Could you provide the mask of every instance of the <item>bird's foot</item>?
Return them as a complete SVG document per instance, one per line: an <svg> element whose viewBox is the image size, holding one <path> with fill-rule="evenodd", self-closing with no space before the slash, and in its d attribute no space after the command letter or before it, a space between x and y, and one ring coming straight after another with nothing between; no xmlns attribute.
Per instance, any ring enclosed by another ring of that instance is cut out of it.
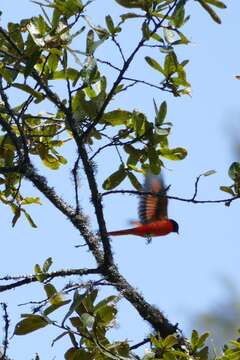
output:
<svg viewBox="0 0 240 360"><path fill-rule="evenodd" d="M146 238L146 244L149 245L152 241L152 237L149 235L147 235Z"/></svg>

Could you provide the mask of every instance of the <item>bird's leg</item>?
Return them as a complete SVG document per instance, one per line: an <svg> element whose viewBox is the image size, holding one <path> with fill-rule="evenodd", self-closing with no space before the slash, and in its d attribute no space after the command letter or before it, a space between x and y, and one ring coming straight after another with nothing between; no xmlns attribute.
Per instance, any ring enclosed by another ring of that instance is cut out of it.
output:
<svg viewBox="0 0 240 360"><path fill-rule="evenodd" d="M152 239L151 235L147 234L149 235L146 235L146 244L149 245L152 241Z"/></svg>

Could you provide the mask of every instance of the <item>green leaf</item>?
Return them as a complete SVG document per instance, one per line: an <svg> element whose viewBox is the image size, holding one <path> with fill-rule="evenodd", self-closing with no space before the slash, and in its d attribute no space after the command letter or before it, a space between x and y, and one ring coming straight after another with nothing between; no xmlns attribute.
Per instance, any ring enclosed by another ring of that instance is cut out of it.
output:
<svg viewBox="0 0 240 360"><path fill-rule="evenodd" d="M177 341L176 336L172 335L167 336L163 341L163 344L162 345L165 349L169 349L173 347L174 345L178 343L178 339Z"/></svg>
<svg viewBox="0 0 240 360"><path fill-rule="evenodd" d="M165 148L160 149L160 155L170 160L180 160L184 159L187 155L187 150L183 148L179 147L171 149Z"/></svg>
<svg viewBox="0 0 240 360"><path fill-rule="evenodd" d="M120 15L120 16L122 20L122 22L123 22L128 19L138 18L142 18L144 16L134 13L127 13Z"/></svg>
<svg viewBox="0 0 240 360"><path fill-rule="evenodd" d="M164 121L165 118L167 113L167 105L166 101L163 101L161 104L157 115L155 121L156 126L161 126Z"/></svg>
<svg viewBox="0 0 240 360"><path fill-rule="evenodd" d="M49 56L47 64L48 64L48 67L51 73L54 73L57 69L59 61L59 56L57 54L51 53Z"/></svg>
<svg viewBox="0 0 240 360"><path fill-rule="evenodd" d="M55 306L58 306L63 304L64 303L65 305L65 302L63 298L63 295L59 292L56 289L52 284L48 283L44 285L44 289L51 304Z"/></svg>
<svg viewBox="0 0 240 360"><path fill-rule="evenodd" d="M56 304L52 304L45 309L43 313L44 316L48 316L51 313L63 306L71 302L71 300L63 300L61 301Z"/></svg>
<svg viewBox="0 0 240 360"><path fill-rule="evenodd" d="M4 68L3 64L0 64L0 76L1 74L3 78L10 84L12 83L17 76L18 74L18 72L16 71Z"/></svg>
<svg viewBox="0 0 240 360"><path fill-rule="evenodd" d="M29 85L17 83L12 84L13 87L20 89L26 92L36 98L39 102L43 100L45 97L45 95L31 88Z"/></svg>
<svg viewBox="0 0 240 360"><path fill-rule="evenodd" d="M24 43L20 28L19 24L11 23L12 22L8 23L8 27L9 33L10 38L14 41L17 46L17 47L19 50L23 50L24 48Z"/></svg>
<svg viewBox="0 0 240 360"><path fill-rule="evenodd" d="M140 191L142 190L142 186L140 182L139 182L137 178L132 172L128 172L128 177L131 183L136 190Z"/></svg>
<svg viewBox="0 0 240 360"><path fill-rule="evenodd" d="M43 272L48 272L50 268L53 263L52 257L50 257L46 259L43 265Z"/></svg>
<svg viewBox="0 0 240 360"><path fill-rule="evenodd" d="M84 314L81 314L80 318L84 326L84 327L91 328L92 328L93 324L94 324L95 318L91 315L87 313L82 313Z"/></svg>
<svg viewBox="0 0 240 360"><path fill-rule="evenodd" d="M154 59L148 56L146 56L145 59L148 64L153 68L164 75L165 75L165 71L164 70L158 62Z"/></svg>
<svg viewBox="0 0 240 360"><path fill-rule="evenodd" d="M127 154L129 154L128 160L127 161L127 165L136 165L140 158L142 154L142 151L134 148L132 145L128 144L126 144L125 146L124 144L124 149Z"/></svg>
<svg viewBox="0 0 240 360"><path fill-rule="evenodd" d="M91 360L92 358L92 354L87 352L87 351L83 349L71 348L65 353L64 358L66 360Z"/></svg>
<svg viewBox="0 0 240 360"><path fill-rule="evenodd" d="M155 148L152 146L148 146L147 152L149 159L150 168L152 173L156 175L158 175L161 169L162 163Z"/></svg>
<svg viewBox="0 0 240 360"><path fill-rule="evenodd" d="M209 332L206 332L200 336L198 340L197 346L198 348L202 348L205 344L206 341L210 334Z"/></svg>
<svg viewBox="0 0 240 360"><path fill-rule="evenodd" d="M111 175L104 181L103 185L102 185L105 190L110 190L115 188L126 178L127 174L127 173L123 165L121 165L118 170Z"/></svg>
<svg viewBox="0 0 240 360"><path fill-rule="evenodd" d="M173 22L175 27L179 28L184 24L185 12L184 6L177 6L172 16Z"/></svg>
<svg viewBox="0 0 240 360"><path fill-rule="evenodd" d="M119 298L119 297L115 295L111 295L98 302L94 308L94 312L95 314L97 310L98 311L101 308L109 304L113 303L115 304Z"/></svg>
<svg viewBox="0 0 240 360"><path fill-rule="evenodd" d="M47 320L42 316L38 315L30 315L19 322L18 322L15 328L14 333L16 335L24 335L30 333L39 329L45 327L49 324Z"/></svg>
<svg viewBox="0 0 240 360"><path fill-rule="evenodd" d="M222 2L218 0L206 0L204 1L215 6L219 8L224 9L228 7Z"/></svg>
<svg viewBox="0 0 240 360"><path fill-rule="evenodd" d="M12 226L13 228L16 224L21 215L21 208L19 207L12 206L12 210L14 211L14 216L12 220Z"/></svg>
<svg viewBox="0 0 240 360"><path fill-rule="evenodd" d="M49 283L44 285L44 289L49 300L53 295L55 295L57 292L56 288L51 284Z"/></svg>
<svg viewBox="0 0 240 360"><path fill-rule="evenodd" d="M109 123L114 126L118 125L127 124L127 123L132 116L132 114L131 112L119 109L117 109L104 114L103 118L104 122Z"/></svg>
<svg viewBox="0 0 240 360"><path fill-rule="evenodd" d="M96 327L102 326L106 327L108 325L114 320L117 313L117 311L115 305L110 305L112 306L106 305L98 310L96 313L96 317L95 324Z"/></svg>
<svg viewBox="0 0 240 360"><path fill-rule="evenodd" d="M85 113L91 118L95 117L95 116L97 112L97 107L96 102L91 100L87 101L85 98L85 94L83 91L79 91L73 98L72 105L74 113L76 111L82 110Z"/></svg>
<svg viewBox="0 0 240 360"><path fill-rule="evenodd" d="M151 37L151 31L147 23L145 21L142 26L142 28L143 38L147 40Z"/></svg>
<svg viewBox="0 0 240 360"><path fill-rule="evenodd" d="M60 161L53 156L53 155L47 153L42 156L41 157L42 161L44 165L52 170L58 170L60 166Z"/></svg>
<svg viewBox="0 0 240 360"><path fill-rule="evenodd" d="M206 176L210 176L217 173L216 172L215 170L210 170L205 172L202 174L202 175L206 177Z"/></svg>
<svg viewBox="0 0 240 360"><path fill-rule="evenodd" d="M21 209L21 210L24 214L27 220L31 226L31 227L36 228L37 228L37 226L30 215L25 209Z"/></svg>
<svg viewBox="0 0 240 360"><path fill-rule="evenodd" d="M136 111L134 111L133 114L133 122L134 128L136 135L137 138L143 136L145 134L146 128L146 121L147 123L146 117L143 113Z"/></svg>
<svg viewBox="0 0 240 360"><path fill-rule="evenodd" d="M193 351L195 351L197 347L197 345L199 338L198 332L195 330L192 331L191 340L191 344Z"/></svg>
<svg viewBox="0 0 240 360"><path fill-rule="evenodd" d="M229 194L233 196L235 196L235 194L232 188L233 187L227 186L220 186L220 190Z"/></svg>
<svg viewBox="0 0 240 360"><path fill-rule="evenodd" d="M147 5L147 1L145 0L115 0L116 2L124 7L129 8L136 8L145 9L146 5Z"/></svg>
<svg viewBox="0 0 240 360"><path fill-rule="evenodd" d="M41 51L36 47L36 48L30 56L29 56L25 66L24 75L26 77L31 73L34 68L34 67L37 63L41 55Z"/></svg>
<svg viewBox="0 0 240 360"><path fill-rule="evenodd" d="M87 35L86 50L86 54L91 55L93 54L94 50L94 32L93 30L89 30L88 34Z"/></svg>
<svg viewBox="0 0 240 360"><path fill-rule="evenodd" d="M235 181L239 181L240 179L240 162L233 162L230 167L228 171L228 173L229 177Z"/></svg>
<svg viewBox="0 0 240 360"><path fill-rule="evenodd" d="M36 204L41 205L40 198L38 197L27 197L25 198L21 201L21 205L23 205Z"/></svg>
<svg viewBox="0 0 240 360"><path fill-rule="evenodd" d="M34 272L36 277L39 282L43 282L45 279L46 278L42 271L42 270L39 264L36 264L34 268Z"/></svg>
<svg viewBox="0 0 240 360"><path fill-rule="evenodd" d="M166 28L164 28L164 37L168 44L172 44L174 42L175 38L175 32L173 30Z"/></svg>
<svg viewBox="0 0 240 360"><path fill-rule="evenodd" d="M206 10L211 17L216 23L221 24L221 19L219 17L211 7L207 4L206 0L197 0L202 7Z"/></svg>
<svg viewBox="0 0 240 360"><path fill-rule="evenodd" d="M177 69L178 63L176 55L173 51L166 55L164 62L164 72L166 76L167 77L171 76L171 75L177 71Z"/></svg>
<svg viewBox="0 0 240 360"><path fill-rule="evenodd" d="M108 14L105 18L106 24L110 33L113 34L114 34L115 30L114 23L112 17L109 15Z"/></svg>
<svg viewBox="0 0 240 360"><path fill-rule="evenodd" d="M73 68L67 68L66 70L56 71L50 76L50 78L56 80L61 79L66 79L66 78L72 81L76 81L76 80L79 76L79 71Z"/></svg>

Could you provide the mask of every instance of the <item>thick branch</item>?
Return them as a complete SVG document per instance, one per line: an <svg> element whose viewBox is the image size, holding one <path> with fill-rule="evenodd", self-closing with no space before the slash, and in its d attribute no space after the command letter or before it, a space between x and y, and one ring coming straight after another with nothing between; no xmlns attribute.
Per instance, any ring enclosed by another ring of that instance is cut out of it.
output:
<svg viewBox="0 0 240 360"><path fill-rule="evenodd" d="M146 302L144 298L131 286L119 272L115 265L108 269L103 272L107 280L115 284L115 286L118 290L136 309L143 319L149 322L153 327L155 331L159 331L162 337L165 337L178 331L178 326L170 323L160 310ZM184 342L184 338L180 335L180 342Z"/></svg>
<svg viewBox="0 0 240 360"><path fill-rule="evenodd" d="M40 192L44 194L57 209L65 215L80 232L84 238L89 248L95 257L96 261L100 266L103 262L103 254L99 246L98 241L94 233L90 231L88 219L80 210L78 215L75 210L56 194L54 188L50 187L47 182L46 178L38 174L34 167L29 165L26 169L24 173L25 177L33 183Z"/></svg>

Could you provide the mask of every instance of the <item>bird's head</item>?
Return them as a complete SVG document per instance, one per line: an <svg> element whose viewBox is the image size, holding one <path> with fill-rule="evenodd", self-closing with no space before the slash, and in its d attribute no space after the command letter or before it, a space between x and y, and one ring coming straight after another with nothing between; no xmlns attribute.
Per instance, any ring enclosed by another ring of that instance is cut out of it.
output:
<svg viewBox="0 0 240 360"><path fill-rule="evenodd" d="M170 221L171 221L173 228L173 230L171 231L178 233L179 235L179 227L178 223L174 220L171 219Z"/></svg>

